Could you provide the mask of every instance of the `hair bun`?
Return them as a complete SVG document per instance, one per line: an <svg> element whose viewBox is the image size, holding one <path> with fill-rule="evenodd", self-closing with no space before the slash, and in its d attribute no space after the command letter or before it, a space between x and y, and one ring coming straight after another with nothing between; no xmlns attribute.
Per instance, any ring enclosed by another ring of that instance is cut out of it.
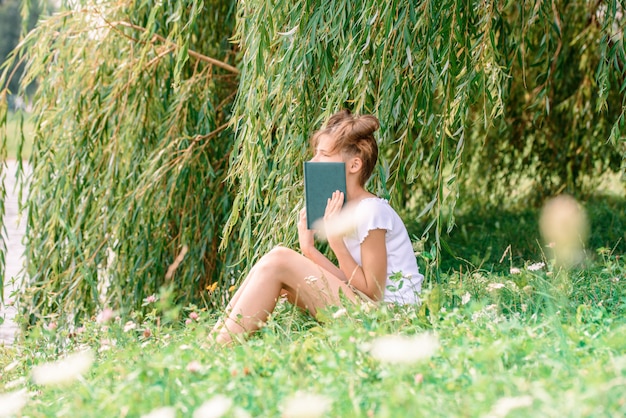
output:
<svg viewBox="0 0 626 418"><path fill-rule="evenodd" d="M351 126L352 134L358 137L368 137L378 130L380 126L379 120L375 116L367 114L365 115L358 115L352 114L349 110L345 109L330 117L326 125L327 128L332 129L336 128L340 125L347 126Z"/></svg>
<svg viewBox="0 0 626 418"><path fill-rule="evenodd" d="M358 115L354 116L353 123L353 129L355 134L360 137L366 137L371 135L379 129L380 125L379 120L375 116L371 115Z"/></svg>

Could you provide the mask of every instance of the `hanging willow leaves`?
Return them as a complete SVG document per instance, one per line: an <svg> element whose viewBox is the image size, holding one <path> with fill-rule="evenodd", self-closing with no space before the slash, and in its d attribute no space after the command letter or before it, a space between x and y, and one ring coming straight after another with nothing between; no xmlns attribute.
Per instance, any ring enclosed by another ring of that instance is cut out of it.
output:
<svg viewBox="0 0 626 418"><path fill-rule="evenodd" d="M138 308L146 296L157 292L166 282L167 269L185 248L189 249L170 280L175 281L180 301L194 301L214 281L226 282L231 278L216 272L225 271L232 253L218 252L221 229L230 208L231 195L225 184L233 130L227 129L240 71L228 63L234 62L236 50L228 39L232 35L235 9L233 2L154 2L90 2L61 12L43 21L23 42L30 64L23 84L35 79L41 83L34 101L37 133L31 163L33 170L28 201L26 282L21 297L22 306L28 306L31 313L79 321L101 304L124 309Z"/></svg>
<svg viewBox="0 0 626 418"><path fill-rule="evenodd" d="M484 204L500 204L513 194L525 198L527 193L519 193L519 182L524 178L539 198L564 189L579 195L581 179L588 175L595 179L606 170L619 170L626 154L623 131L624 93L614 94L624 82L623 42L616 40L625 23L621 3L611 2L600 11L599 4L558 2L368 1L363 4L346 1L292 3L278 0L245 2L240 8L238 32L244 54L240 66L243 75L235 115L238 131L231 174L242 184L229 225L241 225L239 238L254 259L277 242L295 242L293 227L276 229L274 225L292 225L301 197L300 171L308 136L328 115L345 106L356 112L372 112L381 119L381 168L372 183L373 189L413 216L422 212L427 230L433 227L435 242L454 225L454 208L463 188L478 191ZM604 78L604 88L599 90L596 83Z"/></svg>
<svg viewBox="0 0 626 418"><path fill-rule="evenodd" d="M454 224L456 202L475 199L485 204L503 204L513 196L538 198L563 190L580 195L584 181L598 179L605 170L625 170L626 61L622 36L625 22L623 2L505 1L458 1L342 0L320 1L249 0L236 3L216 0L204 2L85 2L42 21L12 56L29 62L22 86L36 79L41 84L35 97L37 135L31 163L33 172L28 200L28 265L22 299L35 315L74 315L76 322L104 303L120 309L132 309L165 284L174 283L180 303L223 303L220 297L207 301L206 286L216 282L223 291L274 244L296 244L295 220L302 203L302 162L309 153L308 137L329 115L344 107L359 113L374 113L380 120L380 164L369 188L390 200L410 224L418 223L437 245ZM0 119L6 120L7 105L2 103Z"/></svg>

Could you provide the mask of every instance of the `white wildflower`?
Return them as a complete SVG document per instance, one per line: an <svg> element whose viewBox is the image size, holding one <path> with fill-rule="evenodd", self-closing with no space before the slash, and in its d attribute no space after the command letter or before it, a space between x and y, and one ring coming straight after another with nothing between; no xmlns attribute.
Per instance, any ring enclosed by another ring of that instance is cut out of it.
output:
<svg viewBox="0 0 626 418"><path fill-rule="evenodd" d="M510 270L510 274L515 274L513 275L520 274L521 272L521 270L519 268L515 267L511 267Z"/></svg>
<svg viewBox="0 0 626 418"><path fill-rule="evenodd" d="M94 360L94 353L90 350L86 350L71 354L64 358L56 361L36 366L32 369L32 378L35 384L44 385L53 385L66 383L77 379L90 368Z"/></svg>
<svg viewBox="0 0 626 418"><path fill-rule="evenodd" d="M173 407L159 407L144 415L142 415L142 418L175 418L176 416L176 409Z"/></svg>
<svg viewBox="0 0 626 418"><path fill-rule="evenodd" d="M110 339L103 338L100 342L100 346L98 350L100 352L108 351L109 350L116 346L116 340L114 339Z"/></svg>
<svg viewBox="0 0 626 418"><path fill-rule="evenodd" d="M391 335L380 337L373 341L370 351L373 357L383 362L392 363L412 363L429 358L439 349L439 342L437 337L431 333L425 333L413 336Z"/></svg>
<svg viewBox="0 0 626 418"><path fill-rule="evenodd" d="M311 285L319 279L315 276L308 276L304 278L304 279L307 284Z"/></svg>
<svg viewBox="0 0 626 418"><path fill-rule="evenodd" d="M233 400L223 395L216 395L209 400L205 402L199 407L195 410L193 414L193 418L220 418L229 411L233 404Z"/></svg>
<svg viewBox="0 0 626 418"><path fill-rule="evenodd" d="M533 398L530 396L522 396L520 397L505 397L498 400L487 417L492 418L496 418L505 417L514 409L526 407L531 406L533 402Z"/></svg>
<svg viewBox="0 0 626 418"><path fill-rule="evenodd" d="M496 304L491 304L486 306L482 309L473 313L472 316L472 321L477 321L483 319L487 319L489 324L497 323L502 321L502 317L498 315L498 310Z"/></svg>
<svg viewBox="0 0 626 418"><path fill-rule="evenodd" d="M26 404L29 397L25 389L21 389L21 390L0 394L0 417L6 417L19 415L21 411Z"/></svg>
<svg viewBox="0 0 626 418"><path fill-rule="evenodd" d="M124 332L128 332L134 329L136 329L137 325L137 324L132 321L128 321L124 326L123 330Z"/></svg>
<svg viewBox="0 0 626 418"><path fill-rule="evenodd" d="M528 266L527 269L530 271L537 271L542 269L545 265L545 263L541 262L536 262L538 263L534 263Z"/></svg>
<svg viewBox="0 0 626 418"><path fill-rule="evenodd" d="M328 397L321 395L299 392L287 400L284 407L283 417L288 418L312 418L321 417L329 411L332 403Z"/></svg>
<svg viewBox="0 0 626 418"><path fill-rule="evenodd" d="M506 286L502 283L489 283L487 287L487 290L490 291L494 291L494 290L503 288Z"/></svg>
<svg viewBox="0 0 626 418"><path fill-rule="evenodd" d="M335 313L334 311L333 318L336 319L340 317L343 316L347 313L347 310L344 308L340 308L342 309L338 309Z"/></svg>
<svg viewBox="0 0 626 418"><path fill-rule="evenodd" d="M467 304L471 299L471 296L469 292L466 292L462 297L461 301L463 305Z"/></svg>

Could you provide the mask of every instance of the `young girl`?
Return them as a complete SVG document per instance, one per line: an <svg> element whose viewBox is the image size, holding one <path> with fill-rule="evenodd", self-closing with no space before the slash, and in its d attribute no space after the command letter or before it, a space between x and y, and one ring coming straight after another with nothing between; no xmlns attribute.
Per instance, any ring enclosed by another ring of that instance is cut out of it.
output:
<svg viewBox="0 0 626 418"><path fill-rule="evenodd" d="M314 149L313 162L344 162L346 167L346 209L342 209L344 198L343 193L335 192L328 202L324 217L324 225L332 225L342 210L350 210L350 219L358 220L350 232L339 235L326 227L325 234L338 262L338 267L315 248L313 231L307 229L305 209L300 212L298 226L299 241L301 253L282 247L275 247L255 264L227 307L225 319L216 324L210 335L220 344L230 343L234 335L251 333L261 327L281 296L315 316L318 309L340 305L340 293L355 302L360 300L404 303L418 303L423 277L419 272L409 236L402 221L386 200L377 197L365 189L365 184L373 172L378 156L378 147L373 134L380 127L377 118L371 115L354 115L345 110L332 116L324 128L314 134L311 141Z"/></svg>

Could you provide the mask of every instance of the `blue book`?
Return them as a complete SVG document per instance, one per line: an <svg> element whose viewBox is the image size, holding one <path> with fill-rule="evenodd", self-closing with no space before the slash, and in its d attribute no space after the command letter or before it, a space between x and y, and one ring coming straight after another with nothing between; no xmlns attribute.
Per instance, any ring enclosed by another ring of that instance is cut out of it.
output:
<svg viewBox="0 0 626 418"><path fill-rule="evenodd" d="M304 178L305 200L307 219L307 229L313 229L313 224L318 220L323 218L327 204L328 199L332 197L333 192L340 191L344 193L344 203L345 205L346 187L345 163L341 162L318 162L304 161Z"/></svg>

